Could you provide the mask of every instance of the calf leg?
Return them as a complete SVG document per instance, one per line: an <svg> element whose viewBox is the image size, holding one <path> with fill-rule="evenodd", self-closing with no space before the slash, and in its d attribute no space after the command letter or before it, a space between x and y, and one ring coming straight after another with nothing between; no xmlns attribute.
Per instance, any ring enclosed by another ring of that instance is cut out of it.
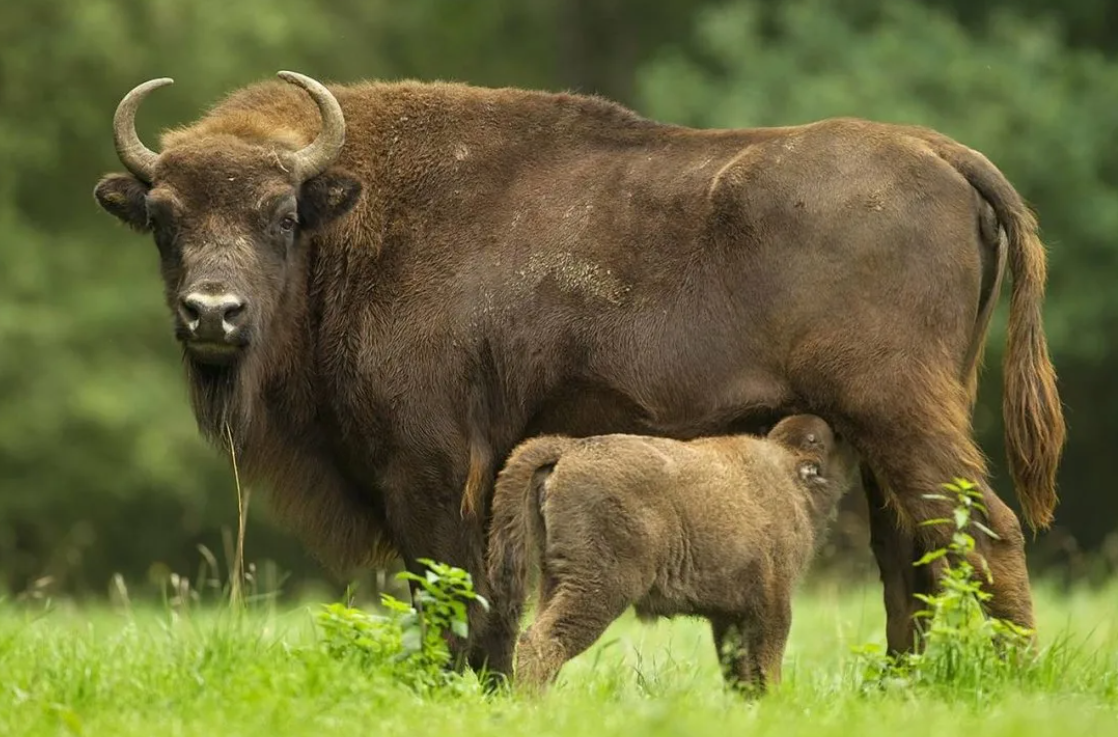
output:
<svg viewBox="0 0 1118 737"><path fill-rule="evenodd" d="M755 623L749 632L748 639L749 650L753 663L752 670L759 675L759 687L763 690L778 686L782 679L782 662L791 626L791 606L790 593L786 594L782 593L766 608L761 621Z"/></svg>
<svg viewBox="0 0 1118 737"><path fill-rule="evenodd" d="M562 666L592 645L629 605L628 601L612 593L610 586L595 586L593 591L581 585L562 582L554 587L545 601L541 601L541 608L534 622L519 639L516 654L516 685L531 693L540 693L547 689L557 676Z"/></svg>
<svg viewBox="0 0 1118 737"><path fill-rule="evenodd" d="M750 695L758 695L781 682L783 658L791 625L791 597L782 595L755 612L730 616L720 615L711 618L713 636L724 678L728 684Z"/></svg>
<svg viewBox="0 0 1118 737"><path fill-rule="evenodd" d="M716 654L725 681L732 686L741 683L752 683L756 681L756 676L752 671L752 662L749 655L745 634L746 630L745 624L739 618L720 615L710 617Z"/></svg>

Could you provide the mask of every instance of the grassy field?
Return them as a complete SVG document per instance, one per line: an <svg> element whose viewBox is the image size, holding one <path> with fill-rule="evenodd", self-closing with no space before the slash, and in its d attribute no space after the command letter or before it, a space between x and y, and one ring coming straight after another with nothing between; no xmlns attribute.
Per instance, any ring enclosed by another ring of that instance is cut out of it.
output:
<svg viewBox="0 0 1118 737"><path fill-rule="evenodd" d="M682 620L642 626L630 614L618 621L592 649L567 665L556 688L543 701L484 695L470 675L462 692L421 696L371 669L330 657L320 645L311 614L315 605L237 617L215 608L189 611L183 616L155 608L128 612L58 608L46 613L0 606L0 735L223 735L416 734L589 735L897 735L912 737L960 733L994 736L1118 734L1118 583L1107 590L1060 592L1039 583L1036 590L1042 645L1060 650L1043 671L1025 683L936 695L902 688L865 693L851 647L883 640L879 585L854 586L814 585L797 598L782 687L760 703L749 704L722 690L709 631L701 621Z"/></svg>

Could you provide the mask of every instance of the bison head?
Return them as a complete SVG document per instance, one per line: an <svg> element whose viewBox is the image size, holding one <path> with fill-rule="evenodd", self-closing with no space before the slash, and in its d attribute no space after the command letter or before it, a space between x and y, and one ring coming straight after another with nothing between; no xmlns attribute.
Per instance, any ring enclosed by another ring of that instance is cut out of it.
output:
<svg viewBox="0 0 1118 737"><path fill-rule="evenodd" d="M103 177L95 187L95 198L104 209L141 233L151 233L158 248L167 301L174 319L175 331L190 364L200 370L228 370L244 359L256 343L267 342L269 326L283 322L283 308L298 276L297 262L301 236L348 212L362 191L360 183L333 166L345 141L345 123L340 104L323 85L298 73L280 72L279 77L305 90L317 105L322 124L316 138L306 145L263 134L267 126L252 126L258 115L242 101L221 118L215 116L181 133L172 133L160 155L139 141L134 120L138 105L150 91L173 82L166 78L149 80L133 89L119 102L114 119L114 136L118 157L131 174L115 173ZM290 110L293 117L303 108Z"/></svg>

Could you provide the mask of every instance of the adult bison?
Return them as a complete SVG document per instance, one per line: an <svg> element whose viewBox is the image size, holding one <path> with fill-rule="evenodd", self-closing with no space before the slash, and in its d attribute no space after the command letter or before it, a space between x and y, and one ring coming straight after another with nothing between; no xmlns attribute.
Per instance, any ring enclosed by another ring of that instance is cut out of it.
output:
<svg viewBox="0 0 1118 737"><path fill-rule="evenodd" d="M913 558L949 534L914 522L938 511L922 495L958 475L985 482L984 462L970 428L980 354L1007 260L1012 276L1004 409L1010 466L1026 519L1035 527L1050 523L1065 427L1041 322L1046 261L1033 218L1013 188L984 156L930 130L842 118L782 129L696 130L653 122L597 97L413 82L325 86L296 73L235 91L194 124L166 132L158 155L139 141L133 121L139 101L169 78L142 83L121 100L114 122L116 149L129 174L108 174L95 187L99 205L139 232L152 232L200 427L216 443L234 437L245 475L272 488L274 508L326 565L346 569L398 553L410 568L424 555L467 568L483 588L486 520L494 476L512 447L530 435L632 432L684 438L760 427L789 412L816 412L850 440L864 461L874 551L882 572L891 648L912 646L913 593L930 585L913 574ZM981 543L995 573L992 611L1026 626L1034 623L1020 526L1014 513L987 488L991 526L1001 537ZM455 647L498 670L507 670L514 629L474 611L470 642Z"/></svg>

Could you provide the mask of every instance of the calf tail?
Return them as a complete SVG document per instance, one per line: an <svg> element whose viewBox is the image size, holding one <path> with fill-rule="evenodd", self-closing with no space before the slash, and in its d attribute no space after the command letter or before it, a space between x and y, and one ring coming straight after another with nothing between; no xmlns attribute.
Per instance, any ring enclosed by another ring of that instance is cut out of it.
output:
<svg viewBox="0 0 1118 737"><path fill-rule="evenodd" d="M541 558L546 533L540 495L543 483L564 452L576 441L568 437L549 435L530 439L515 448L497 477L493 501L487 556L487 572L494 615L518 629L531 568Z"/></svg>

